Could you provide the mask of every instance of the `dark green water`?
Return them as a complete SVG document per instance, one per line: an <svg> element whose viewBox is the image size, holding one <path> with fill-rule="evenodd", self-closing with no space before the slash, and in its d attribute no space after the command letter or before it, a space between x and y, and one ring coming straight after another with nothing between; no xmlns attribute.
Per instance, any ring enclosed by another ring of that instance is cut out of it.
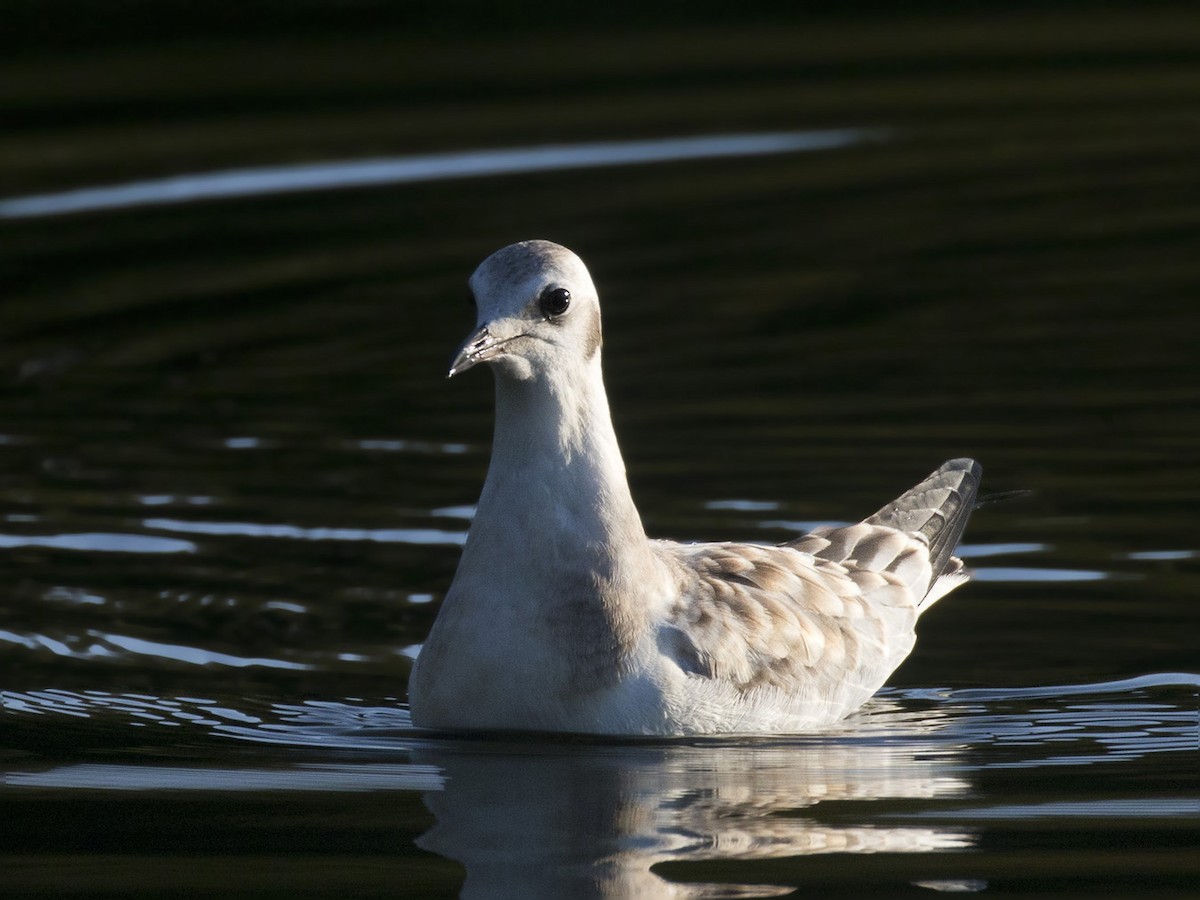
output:
<svg viewBox="0 0 1200 900"><path fill-rule="evenodd" d="M0 69L0 628L2 881L12 894L439 896L676 896L1026 894L1196 896L1200 891L1200 540L1200 13L1160 4L934 18L835 15L605 28L456 29L436 16L418 29L367 3L287 18L256 2L241 20L158 22L135 2L77 14L66 29L17 2ZM791 738L646 744L436 739L411 729L404 704L406 674L451 576L487 464L492 390L486 373L444 381L449 354L471 323L464 280L487 252L527 236L560 240L588 261L604 301L606 380L636 499L654 536L777 541L812 523L864 516L952 455L979 457L989 490L1033 493L977 511L962 551L978 578L923 619L918 648L873 707L832 733ZM787 134L791 151L620 164L635 140ZM250 193L296 164L331 164L328 189ZM465 178L453 152L514 150L517 170ZM348 188L367 160L407 166L425 163L423 178ZM530 147L583 146L595 164L555 170ZM135 183L134 194L72 194L73 211L41 216L67 192ZM246 169L244 180L181 185L160 179ZM839 139L805 150L804 134L833 131Z"/></svg>

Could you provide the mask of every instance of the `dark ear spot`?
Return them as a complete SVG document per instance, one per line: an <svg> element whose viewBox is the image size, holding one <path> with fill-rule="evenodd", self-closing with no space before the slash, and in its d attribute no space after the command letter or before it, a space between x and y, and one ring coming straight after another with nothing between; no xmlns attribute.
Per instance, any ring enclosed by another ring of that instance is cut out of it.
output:
<svg viewBox="0 0 1200 900"><path fill-rule="evenodd" d="M600 318L598 309L593 307L590 312L585 339L585 358L590 360L600 348L602 344L602 336Z"/></svg>

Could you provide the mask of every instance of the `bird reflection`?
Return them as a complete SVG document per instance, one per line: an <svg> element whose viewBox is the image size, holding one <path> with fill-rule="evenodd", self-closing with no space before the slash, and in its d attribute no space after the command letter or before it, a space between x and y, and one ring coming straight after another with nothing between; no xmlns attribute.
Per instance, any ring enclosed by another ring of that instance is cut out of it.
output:
<svg viewBox="0 0 1200 900"><path fill-rule="evenodd" d="M822 805L843 801L888 801L954 797L969 790L955 767L956 746L920 736L939 725L910 723L899 735L870 727L852 727L826 735L788 739L609 745L536 742L518 739L445 743L430 755L444 774L445 788L424 795L437 823L417 841L422 847L465 864L464 897L632 897L645 898L778 896L792 892L794 886L675 883L651 869L664 861L759 860L826 853L925 852L970 847L973 837L961 831L885 823L886 808L823 815ZM879 726L879 714L863 718Z"/></svg>

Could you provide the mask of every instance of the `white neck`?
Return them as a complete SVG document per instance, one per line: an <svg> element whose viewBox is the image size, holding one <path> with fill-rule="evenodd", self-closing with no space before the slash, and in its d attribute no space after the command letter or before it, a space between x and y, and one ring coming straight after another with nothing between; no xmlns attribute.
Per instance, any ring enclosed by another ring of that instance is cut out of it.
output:
<svg viewBox="0 0 1200 900"><path fill-rule="evenodd" d="M641 521L629 491L624 467L612 425L598 355L568 372L558 371L553 379L535 376L523 382L498 376L496 390L496 421L491 463L477 511L476 525L491 518L497 525L473 528L463 558L483 551L495 563L497 554L524 569L524 576L590 577L606 584L621 583L649 552ZM583 564L590 572L578 571Z"/></svg>

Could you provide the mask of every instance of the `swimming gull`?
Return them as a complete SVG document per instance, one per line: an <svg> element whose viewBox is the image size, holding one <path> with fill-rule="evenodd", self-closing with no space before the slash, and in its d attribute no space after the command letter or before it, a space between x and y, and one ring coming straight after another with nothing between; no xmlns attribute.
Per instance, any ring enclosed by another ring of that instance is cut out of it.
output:
<svg viewBox="0 0 1200 900"><path fill-rule="evenodd" d="M548 241L526 241L502 248L484 261L469 280L478 323L451 363L450 376L487 362L495 371L495 430L490 467L457 571L409 681L413 723L433 729L522 730L618 735L671 735L802 732L834 723L864 703L909 654L918 616L968 577L954 552L973 506L982 468L972 459L951 459L915 487L856 525L820 528L776 547L741 543L682 543L648 539L630 494L600 371L601 323L597 293L584 263L570 250Z"/></svg>

